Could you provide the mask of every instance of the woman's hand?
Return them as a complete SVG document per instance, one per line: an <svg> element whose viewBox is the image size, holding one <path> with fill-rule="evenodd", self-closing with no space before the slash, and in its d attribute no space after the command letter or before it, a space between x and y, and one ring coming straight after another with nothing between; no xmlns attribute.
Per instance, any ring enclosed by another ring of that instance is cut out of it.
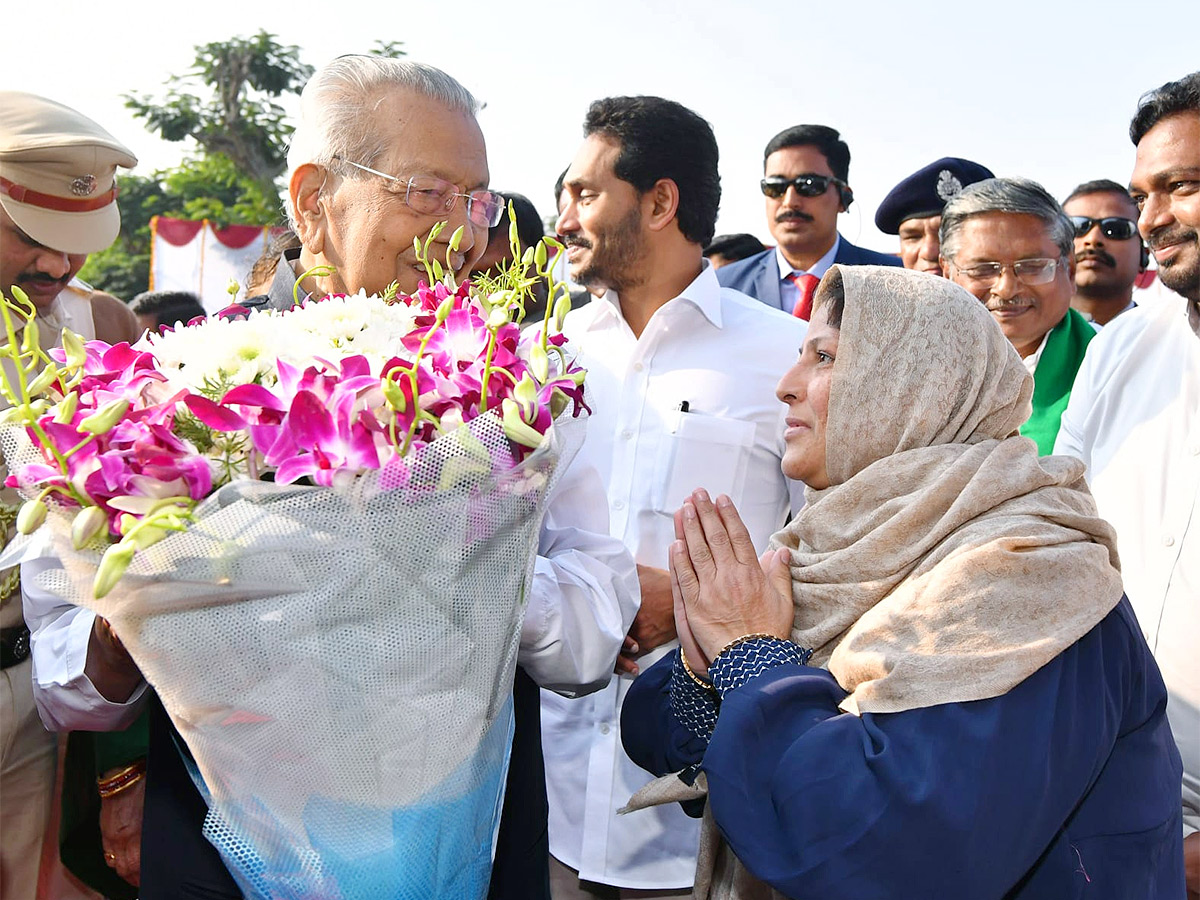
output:
<svg viewBox="0 0 1200 900"><path fill-rule="evenodd" d="M676 540L669 551L679 639L689 662L697 673L729 642L747 634L762 633L789 639L794 618L788 550L778 550L756 557L751 538L730 499L722 494L714 505L705 491L697 490L675 515ZM700 654L698 659L689 652L689 646Z"/></svg>

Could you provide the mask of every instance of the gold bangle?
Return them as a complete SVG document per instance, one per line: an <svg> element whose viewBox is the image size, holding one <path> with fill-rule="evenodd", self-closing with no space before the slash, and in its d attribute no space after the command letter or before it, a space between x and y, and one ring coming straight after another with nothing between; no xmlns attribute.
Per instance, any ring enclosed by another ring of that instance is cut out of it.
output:
<svg viewBox="0 0 1200 900"><path fill-rule="evenodd" d="M722 655L733 649L743 643L757 639L765 639L780 640L779 636L769 633L750 633L734 639L725 645L713 658L714 662Z"/></svg>
<svg viewBox="0 0 1200 900"><path fill-rule="evenodd" d="M713 690L715 689L711 681L698 676L691 668L682 647L680 647L679 652L682 665L687 675L700 687L707 690Z"/></svg>
<svg viewBox="0 0 1200 900"><path fill-rule="evenodd" d="M108 786L104 788L98 788L98 793L101 799L108 799L124 791L133 786L143 779L144 775L140 772L136 772L119 783L113 786Z"/></svg>
<svg viewBox="0 0 1200 900"><path fill-rule="evenodd" d="M135 784L144 777L145 769L145 760L139 760L121 769L111 776L97 779L97 788L100 798L106 799L127 789Z"/></svg>

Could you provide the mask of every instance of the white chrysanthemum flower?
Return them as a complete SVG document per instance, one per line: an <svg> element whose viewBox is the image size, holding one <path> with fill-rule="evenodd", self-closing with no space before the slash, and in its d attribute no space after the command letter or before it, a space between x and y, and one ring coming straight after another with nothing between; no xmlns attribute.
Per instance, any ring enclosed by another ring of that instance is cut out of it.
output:
<svg viewBox="0 0 1200 900"><path fill-rule="evenodd" d="M346 297L333 297L285 311L255 310L242 319L211 319L164 334L148 334L139 341L136 348L152 352L172 388L200 392L207 385L257 382L271 387L277 380L276 360L281 359L302 369L321 360L335 360L354 355L365 355L374 371L380 371L384 362L394 356L408 356L401 341L413 328L420 311L403 303L392 303L361 293Z"/></svg>

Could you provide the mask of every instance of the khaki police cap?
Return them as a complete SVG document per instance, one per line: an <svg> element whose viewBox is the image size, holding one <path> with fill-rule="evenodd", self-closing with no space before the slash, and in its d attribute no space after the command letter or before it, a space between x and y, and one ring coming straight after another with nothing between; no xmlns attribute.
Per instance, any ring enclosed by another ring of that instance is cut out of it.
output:
<svg viewBox="0 0 1200 900"><path fill-rule="evenodd" d="M91 119L60 103L25 92L0 91L0 205L21 231L39 243L64 253L81 254L96 252L110 246L119 233L120 224L115 175L117 167L132 168L138 162L133 153Z"/></svg>

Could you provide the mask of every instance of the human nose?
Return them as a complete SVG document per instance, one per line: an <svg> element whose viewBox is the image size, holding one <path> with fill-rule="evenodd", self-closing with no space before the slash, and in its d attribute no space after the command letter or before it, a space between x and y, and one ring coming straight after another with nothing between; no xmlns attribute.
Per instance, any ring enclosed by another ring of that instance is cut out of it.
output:
<svg viewBox="0 0 1200 900"><path fill-rule="evenodd" d="M1154 232L1171 223L1173 216L1170 209L1170 203L1166 196L1157 192L1151 192L1144 200L1138 221L1138 231L1144 239L1148 240Z"/></svg>
<svg viewBox="0 0 1200 900"><path fill-rule="evenodd" d="M782 199L785 206L792 207L799 206L803 198L796 186L795 181L788 184Z"/></svg>
<svg viewBox="0 0 1200 900"><path fill-rule="evenodd" d="M936 263L938 261L940 252L940 244L937 231L926 233L919 249L919 255L921 259Z"/></svg>
<svg viewBox="0 0 1200 900"><path fill-rule="evenodd" d="M775 393L778 400L786 405L794 400L800 399L805 386L801 364L801 360L797 359L796 363L786 371L777 384Z"/></svg>
<svg viewBox="0 0 1200 900"><path fill-rule="evenodd" d="M62 279L71 270L71 260L69 254L49 248L42 248L35 261L35 269L55 279Z"/></svg>
<svg viewBox="0 0 1200 900"><path fill-rule="evenodd" d="M1001 269L994 284L989 288L993 294L1000 297L1013 297L1021 290L1021 284L1013 267L1005 264Z"/></svg>
<svg viewBox="0 0 1200 900"><path fill-rule="evenodd" d="M560 212L555 226L557 234L562 235L571 233L578 229L578 223L577 208L574 200L568 199L564 203Z"/></svg>
<svg viewBox="0 0 1200 900"><path fill-rule="evenodd" d="M1103 243L1103 235L1101 230L1099 221L1095 221L1091 226L1087 232L1081 236L1077 236L1076 240L1082 240L1085 246L1092 246Z"/></svg>

